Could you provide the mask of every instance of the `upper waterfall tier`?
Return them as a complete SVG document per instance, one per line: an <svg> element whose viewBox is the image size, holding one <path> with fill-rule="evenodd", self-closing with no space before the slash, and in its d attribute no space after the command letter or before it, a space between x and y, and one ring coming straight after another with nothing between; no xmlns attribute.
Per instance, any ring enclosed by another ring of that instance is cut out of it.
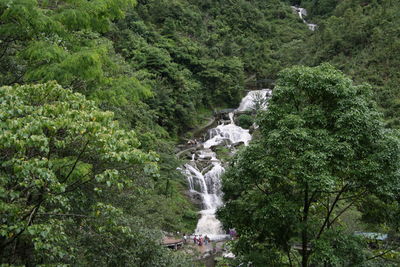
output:
<svg viewBox="0 0 400 267"><path fill-rule="evenodd" d="M315 31L317 25L312 23L308 23L304 18L306 15L307 17L307 13L306 9L294 6L291 6L293 10L297 13L302 20L308 27L311 31Z"/></svg>
<svg viewBox="0 0 400 267"><path fill-rule="evenodd" d="M267 100L271 95L272 93L273 92L269 89L261 89L263 90L252 91L248 92L248 93L242 100L239 106L236 110L237 111L248 111L260 109L266 109L268 105Z"/></svg>

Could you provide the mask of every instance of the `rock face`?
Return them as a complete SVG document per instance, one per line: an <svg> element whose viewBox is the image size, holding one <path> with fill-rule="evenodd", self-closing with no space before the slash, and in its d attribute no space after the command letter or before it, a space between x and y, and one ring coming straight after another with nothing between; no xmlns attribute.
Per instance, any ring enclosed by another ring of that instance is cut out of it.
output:
<svg viewBox="0 0 400 267"><path fill-rule="evenodd" d="M195 204L201 207L201 217L198 222L195 234L208 235L211 239L216 240L227 238L220 223L217 219L215 215L216 210L222 205L221 176L225 170L222 162L217 157L216 148L224 147L227 154L232 155L240 145L247 145L251 139L250 131L240 127L235 124L235 112L250 112L256 109L263 109L267 107L267 99L271 94L271 90L267 89L256 91L252 91L245 97L237 110L231 109L223 110L215 114L219 119L219 125L207 132L205 141L193 150L185 152L185 158L191 160L180 169L187 178L189 186L189 194Z"/></svg>
<svg viewBox="0 0 400 267"><path fill-rule="evenodd" d="M192 202L200 209L204 208L203 207L203 202L201 194L195 191L189 190L191 191L187 191L187 195L191 198Z"/></svg>
<svg viewBox="0 0 400 267"><path fill-rule="evenodd" d="M245 142L235 142L237 143L233 143L232 146L236 148L237 147L245 144L243 143Z"/></svg>
<svg viewBox="0 0 400 267"><path fill-rule="evenodd" d="M231 113L235 111L235 109L225 109L218 111L214 113L214 117L219 120L229 120L229 113Z"/></svg>

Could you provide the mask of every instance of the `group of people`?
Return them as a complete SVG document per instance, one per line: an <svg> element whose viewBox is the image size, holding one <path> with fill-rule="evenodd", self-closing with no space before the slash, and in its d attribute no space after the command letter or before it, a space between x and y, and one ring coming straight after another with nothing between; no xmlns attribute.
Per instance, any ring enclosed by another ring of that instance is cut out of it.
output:
<svg viewBox="0 0 400 267"><path fill-rule="evenodd" d="M200 234L201 235L194 235L193 240L194 243L200 246L204 245L202 244L209 245L207 244L211 242L210 238L206 235L204 237Z"/></svg>

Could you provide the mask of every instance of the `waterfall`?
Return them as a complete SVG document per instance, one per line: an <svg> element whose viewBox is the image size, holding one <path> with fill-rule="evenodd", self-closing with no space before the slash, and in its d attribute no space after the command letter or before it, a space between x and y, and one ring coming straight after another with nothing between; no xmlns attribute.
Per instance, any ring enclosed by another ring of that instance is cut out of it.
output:
<svg viewBox="0 0 400 267"><path fill-rule="evenodd" d="M228 114L229 118L229 122L225 121L215 128L209 130L208 135L208 139L202 143L202 148L194 152L191 157L192 160L185 164L181 170L188 180L189 189L192 194L200 195L202 202L201 218L199 220L194 234L208 235L213 240L223 239L227 237L224 232L220 221L216 218L215 213L218 208L223 205L222 199L221 182L221 177L225 170L213 149L218 146L224 146L233 154L235 146L242 143L247 146L251 139L251 135L248 130L237 126L234 121L235 112L241 112L267 108L267 100L271 95L271 90L267 89L262 90L251 91L243 98L238 109Z"/></svg>
<svg viewBox="0 0 400 267"><path fill-rule="evenodd" d="M315 30L317 26L316 24L309 23L303 18L308 15L306 9L294 6L291 6L294 11L298 14L300 18L308 27L311 31L315 31Z"/></svg>
<svg viewBox="0 0 400 267"><path fill-rule="evenodd" d="M269 89L263 89L261 90L251 91L243 98L237 111L245 111L261 109L266 109L268 104L265 100L269 98L271 95L272 91Z"/></svg>

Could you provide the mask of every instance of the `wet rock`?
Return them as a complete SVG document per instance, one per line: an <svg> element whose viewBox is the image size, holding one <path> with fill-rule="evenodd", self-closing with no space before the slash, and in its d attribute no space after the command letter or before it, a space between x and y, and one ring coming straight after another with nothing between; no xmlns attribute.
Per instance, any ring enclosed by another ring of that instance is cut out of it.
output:
<svg viewBox="0 0 400 267"><path fill-rule="evenodd" d="M224 120L226 119L220 121L222 125L223 124L226 125L231 123L231 121L229 120Z"/></svg>
<svg viewBox="0 0 400 267"><path fill-rule="evenodd" d="M202 170L201 172L203 175L212 169L213 165L211 164L209 165Z"/></svg>
<svg viewBox="0 0 400 267"><path fill-rule="evenodd" d="M221 118L225 116L228 116L228 114L235 111L235 109L222 109L224 110L220 110L214 113L214 116L218 118ZM228 118L229 120L229 117Z"/></svg>
<svg viewBox="0 0 400 267"><path fill-rule="evenodd" d="M200 194L200 193L192 191L187 191L186 194L187 194L198 209L201 209L203 205L203 200L201 195Z"/></svg>
<svg viewBox="0 0 400 267"><path fill-rule="evenodd" d="M184 157L187 159L192 159L192 153L188 151L189 152L184 153Z"/></svg>
<svg viewBox="0 0 400 267"><path fill-rule="evenodd" d="M232 146L232 147L236 147L235 148L240 146L245 144L243 143L245 142L235 142L237 143L233 143Z"/></svg>
<svg viewBox="0 0 400 267"><path fill-rule="evenodd" d="M254 123L251 127L250 125L249 132L251 134L253 134L256 129Z"/></svg>
<svg viewBox="0 0 400 267"><path fill-rule="evenodd" d="M215 145L211 147L211 150L215 152L215 150L218 148L216 147L224 146L228 147L232 145L232 141L229 139L224 139L223 141L218 144Z"/></svg>
<svg viewBox="0 0 400 267"><path fill-rule="evenodd" d="M220 130L216 128L212 128L214 129L211 129L205 134L204 141L208 140L220 134Z"/></svg>
<svg viewBox="0 0 400 267"><path fill-rule="evenodd" d="M198 170L203 170L209 168L210 164L212 167L211 161L209 160L204 160L202 161L197 161L197 167L200 169ZM200 171L202 172L204 171Z"/></svg>
<svg viewBox="0 0 400 267"><path fill-rule="evenodd" d="M223 120L230 121L229 115L230 113L234 113L235 111L235 109L224 109L219 111L215 113L214 112L214 117L218 120Z"/></svg>
<svg viewBox="0 0 400 267"><path fill-rule="evenodd" d="M235 111L235 117L240 116L238 115L242 115L244 114L249 115L253 114L253 110L246 110L242 111Z"/></svg>

